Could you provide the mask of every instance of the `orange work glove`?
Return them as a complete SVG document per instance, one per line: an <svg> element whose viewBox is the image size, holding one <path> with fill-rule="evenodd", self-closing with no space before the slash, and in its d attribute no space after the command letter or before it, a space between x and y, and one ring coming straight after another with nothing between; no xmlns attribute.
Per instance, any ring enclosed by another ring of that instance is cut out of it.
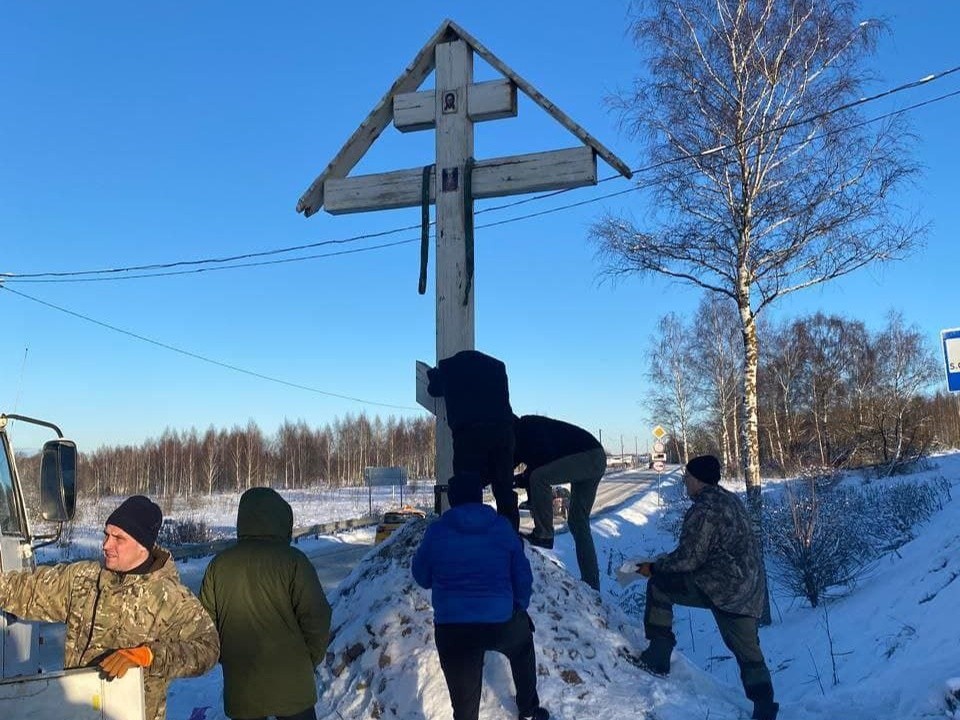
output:
<svg viewBox="0 0 960 720"><path fill-rule="evenodd" d="M642 563L637 566L637 572L643 576L647 578L651 577L653 573L652 568L652 564L648 562Z"/></svg>
<svg viewBox="0 0 960 720"><path fill-rule="evenodd" d="M123 677L128 670L134 667L147 667L151 665L154 657L150 648L144 645L131 648L124 648L116 650L105 657L100 663L100 667L109 678Z"/></svg>

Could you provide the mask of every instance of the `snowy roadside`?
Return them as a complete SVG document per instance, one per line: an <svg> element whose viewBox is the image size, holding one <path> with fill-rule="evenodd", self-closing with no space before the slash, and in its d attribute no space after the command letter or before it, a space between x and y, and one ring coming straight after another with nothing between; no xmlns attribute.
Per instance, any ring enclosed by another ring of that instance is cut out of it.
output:
<svg viewBox="0 0 960 720"><path fill-rule="evenodd" d="M815 609L773 587L774 624L761 630L761 644L772 672L783 720L919 720L923 718L960 718L960 699L952 710L948 705L949 687L960 687L960 646L955 611L960 601L960 453L937 456L930 470L890 482L947 480L953 498L927 522L916 528L916 538L882 558L850 593ZM638 670L630 659L645 646L641 628L643 582L622 589L615 581L615 570L626 556L656 554L674 547L664 501L677 492L676 483L666 483L660 493L648 488L592 521L602 573L600 595L574 579L577 564L570 534L558 534L553 552L527 548L536 578L531 614L537 626L536 640L543 702L558 719L578 720L591 715L611 720L626 718L739 720L749 718L750 705L743 696L735 663L725 650L709 612L677 608L677 645L670 679L655 679ZM390 717L430 720L450 718L449 702L433 646L430 596L412 584L408 564L425 523L412 523L366 555L330 595L336 632L327 662L319 673L319 717L332 719ZM225 720L220 703L222 680L219 668L201 678L174 681L169 698L169 720ZM508 667L501 657L490 655L486 664L482 717L515 718ZM187 582L197 584L207 561L199 560L181 567ZM765 493L774 501L784 482L770 479ZM340 539L320 538L309 543L337 543Z"/></svg>

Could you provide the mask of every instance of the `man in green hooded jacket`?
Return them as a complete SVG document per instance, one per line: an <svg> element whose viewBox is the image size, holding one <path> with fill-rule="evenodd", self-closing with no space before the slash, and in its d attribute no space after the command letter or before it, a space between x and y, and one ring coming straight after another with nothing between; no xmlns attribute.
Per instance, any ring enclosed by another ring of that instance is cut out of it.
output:
<svg viewBox="0 0 960 720"><path fill-rule="evenodd" d="M209 564L202 583L200 601L212 617L222 642L220 658L224 679L224 712L234 720L253 720L272 716L282 720L315 720L316 684L314 669L324 659L329 638L331 610L314 567L304 553L290 545L294 520L290 505L272 488L258 487L247 490L240 499L237 520L238 543L217 555Z"/></svg>

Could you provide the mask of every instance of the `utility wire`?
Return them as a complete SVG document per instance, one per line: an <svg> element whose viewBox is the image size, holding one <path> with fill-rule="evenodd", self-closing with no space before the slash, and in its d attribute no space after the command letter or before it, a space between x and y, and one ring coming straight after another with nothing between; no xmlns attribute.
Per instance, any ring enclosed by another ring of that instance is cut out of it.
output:
<svg viewBox="0 0 960 720"><path fill-rule="evenodd" d="M39 304L85 321L171 351L182 355L253 377L294 388L330 397L347 400L367 405L406 410L418 410L414 407L377 402L351 396L329 392L305 385L284 380L246 369L234 365L209 358L199 354L176 347L95 319L82 314L12 289L0 282L0 290L4 290Z"/></svg>
<svg viewBox="0 0 960 720"><path fill-rule="evenodd" d="M93 270L11 274L0 274L0 279L22 281L39 278L61 278L88 275L111 275L148 270L159 270L177 267L227 263L240 260L286 253L328 245L343 244L385 236L419 228L418 224L340 239L330 240L232 256ZM717 153L751 142L769 133L778 132L808 124L817 120L908 90L936 81L960 71L959 65L943 71L929 74L918 80L909 82L782 125L759 132L736 143L736 141L705 150L679 155L633 170L633 174L641 174L667 165ZM506 209L571 192L575 188L566 188L478 210L475 214L479 214ZM559 207L557 211L605 199L609 196L601 196L592 200ZM333 253L329 255L298 257L297 261L337 255L342 253ZM378 249L412 241L402 241L368 249ZM601 183L617 179L620 175L612 175L597 182ZM547 213L541 212L536 214L520 216L517 220L539 216ZM161 273L139 275L135 277L158 277ZM505 220L486 226L501 225L516 220ZM229 267L251 267L257 264L240 264ZM933 101L929 101L912 107L919 107ZM858 127L865 123L859 123L848 127ZM937 99L943 99L956 93L952 93Z"/></svg>
<svg viewBox="0 0 960 720"><path fill-rule="evenodd" d="M418 242L420 237L412 237L408 239L340 251L273 260L192 269L100 277L46 277L50 274L0 276L0 283L66 283L114 281L183 275L292 263L372 251ZM654 185L654 181L636 182L629 188L558 206L539 211L477 225L476 229L490 228L539 217L598 202L645 189ZM870 124L960 95L960 89L849 125L822 133L820 138ZM524 203L569 192L565 189L525 199ZM633 171L638 174L666 163L679 161L674 158L655 165ZM782 145L783 150L809 141L806 139ZM604 182L620 178L620 175L612 175L599 181ZM351 241L347 239L312 244L341 243ZM513 203L486 210L507 208L521 203ZM251 254L247 257L267 255L282 251ZM399 232L420 226L410 226L389 232ZM691 159L697 155L688 155L679 159ZM710 150L711 155L718 150Z"/></svg>
<svg viewBox="0 0 960 720"><path fill-rule="evenodd" d="M284 264L333 257L377 250L420 241L420 237L333 252L271 260L267 260L231 265L222 265L184 270L172 270L138 274L101 277L37 278L22 280L17 276L6 278L0 276L0 284L7 282L38 283L63 283L96 282L131 280L146 278L196 274L255 267Z"/></svg>
<svg viewBox="0 0 960 720"><path fill-rule="evenodd" d="M376 406L416 411L419 408L382 403L334 393L272 377L190 352L123 329L9 288L7 283L17 280L17 276L0 276L0 290L5 290L26 299L100 326L204 362L279 384L328 396ZM290 258L237 265L141 275L132 277L145 277L203 272L299 261L309 259L362 252L415 242L421 238L410 239L368 247L306 257ZM622 195L653 185L653 180L645 183L638 183L630 188L586 200L499 221L479 225L478 228L492 227L544 215ZM829 135L869 124L960 95L960 89L894 111L825 133ZM116 279L128 279L123 277L73 279L72 281L86 281ZM69 282L69 279L38 279L32 282ZM490 210L514 206L538 198L531 198ZM374 235L380 236L417 227L412 226ZM567 190L561 190L539 196L544 197L556 196ZM664 162L635 171L640 172L658 167ZM686 158L672 159L665 162L674 162L695 157L691 155ZM599 181L603 182L620 177L615 175ZM257 253L249 256L261 256L268 253ZM717 148L706 152L715 153ZM325 241L324 245L336 241ZM949 72L960 70L959 67ZM169 263L166 267L175 266ZM925 81L919 81L913 86Z"/></svg>
<svg viewBox="0 0 960 720"><path fill-rule="evenodd" d="M177 267L230 262L247 259L291 252L330 245L344 244L361 240L372 239L411 230L418 229L421 225L411 225L384 231L358 235L341 239L334 239L264 251L224 257L185 261L180 261L115 268L79 271L48 272L24 274L12 274L10 278L22 279L27 278L58 277L66 277L79 275L110 274L138 271L167 269ZM145 275L142 277L151 277L156 275Z"/></svg>

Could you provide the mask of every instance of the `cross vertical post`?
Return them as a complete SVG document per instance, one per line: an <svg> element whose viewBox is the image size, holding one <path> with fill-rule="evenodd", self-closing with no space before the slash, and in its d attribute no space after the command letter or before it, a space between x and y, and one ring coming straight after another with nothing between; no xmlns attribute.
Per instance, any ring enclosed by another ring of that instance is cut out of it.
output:
<svg viewBox="0 0 960 720"><path fill-rule="evenodd" d="M588 186L597 184L596 157L601 157L627 179L633 174L625 163L469 33L451 20L445 20L297 203L297 211L308 217L322 209L335 214L417 206L426 201L435 203L436 241L436 362L475 346L473 254L473 200ZM487 159L474 163L473 123L516 117L518 89L583 143L577 147ZM425 199L423 167L367 175L347 176L391 121L400 132L435 130L435 162ZM437 417L435 479L440 486L453 474L453 445L443 400L432 397L427 393L429 364L416 361L416 401ZM502 75L502 79L473 84L474 53ZM436 80L434 90L417 91L432 71Z"/></svg>
<svg viewBox="0 0 960 720"><path fill-rule="evenodd" d="M465 349L475 349L474 296L472 278L468 281L466 238L467 222L472 221L472 197L467 209L464 192L468 160L473 156L473 123L467 115L467 91L472 82L473 66L472 52L465 42L458 40L438 43L435 50L436 178L436 357L438 361ZM453 474L452 436L446 421L445 408L437 415L436 438L436 473L438 482L443 482Z"/></svg>

